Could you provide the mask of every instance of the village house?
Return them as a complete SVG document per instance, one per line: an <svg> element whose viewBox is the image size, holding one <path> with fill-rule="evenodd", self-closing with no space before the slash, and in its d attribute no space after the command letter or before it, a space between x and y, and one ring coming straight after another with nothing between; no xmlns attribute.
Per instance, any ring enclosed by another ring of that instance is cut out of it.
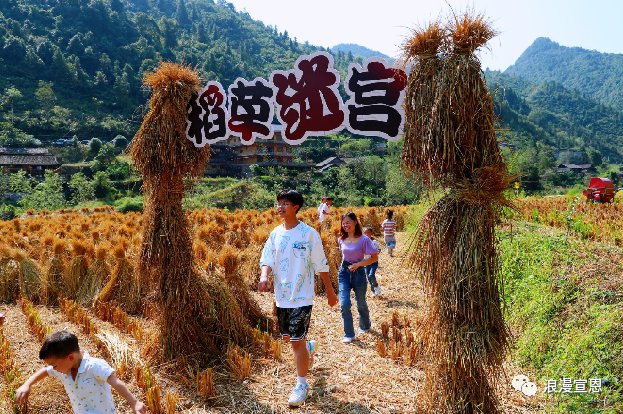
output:
<svg viewBox="0 0 623 414"><path fill-rule="evenodd" d="M335 157L330 157L316 164L316 172L322 173L331 168L336 167L347 164L355 160L355 158L333 156Z"/></svg>
<svg viewBox="0 0 623 414"><path fill-rule="evenodd" d="M9 173L17 172L23 170L32 175L43 175L45 171L49 169L54 170L61 166L61 160L49 152L48 148L10 148L0 147L0 167Z"/></svg>
<svg viewBox="0 0 623 414"><path fill-rule="evenodd" d="M596 172L596 168L591 164L561 164L563 163L557 165L557 172L560 173L572 172L573 173L585 173L589 172L592 173Z"/></svg>
<svg viewBox="0 0 623 414"><path fill-rule="evenodd" d="M211 145L212 155L205 174L209 176L243 176L249 174L251 165L268 166L278 166L305 170L313 168L313 164L296 160L296 147L288 144L283 140L281 132L281 125L274 125L274 136L270 139L257 139L252 145L244 145L239 137L232 136L225 140Z"/></svg>

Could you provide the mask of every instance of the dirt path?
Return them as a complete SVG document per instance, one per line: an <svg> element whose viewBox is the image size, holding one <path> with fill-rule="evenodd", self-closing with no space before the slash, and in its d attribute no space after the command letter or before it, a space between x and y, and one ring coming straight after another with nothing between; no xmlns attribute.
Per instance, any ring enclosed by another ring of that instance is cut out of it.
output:
<svg viewBox="0 0 623 414"><path fill-rule="evenodd" d="M420 308L421 298L420 290L413 290L414 282L408 280L400 269L398 257L390 259L385 251L380 256L380 264L377 273L377 279L382 288L382 295L374 299L368 289L368 303L373 326L370 332L360 336L351 344L343 344L341 340L343 335L342 321L338 306L330 309L324 296L316 297L309 337L318 341L319 347L314 366L308 378L313 388L313 392L303 408L298 409L302 413L415 413L415 401L422 377L422 372L378 355L376 349L376 339L380 337L380 323L391 320L391 313L396 310L413 319ZM287 398L295 382L295 373L291 349L284 346L284 360L280 363L270 360L259 363L248 385L249 398L245 401L231 401L227 407L212 407L219 412L244 413L259 412L290 412L287 406ZM272 310L272 294L254 294L264 311L270 314ZM399 235L397 252L399 256L404 246ZM353 313L357 327L357 311L353 301Z"/></svg>
<svg viewBox="0 0 623 414"><path fill-rule="evenodd" d="M331 310L326 303L324 296L316 297L309 337L318 341L320 346L314 367L308 377L313 387L313 393L303 407L297 410L302 413L415 413L418 394L424 378L424 372L417 367L409 367L403 363L380 357L376 350L376 339L381 337L380 328L381 322L390 322L392 313L396 311L414 321L423 312L424 298L420 283L413 275L404 270L403 258L409 236L405 233L397 233L398 244L394 257L390 258L386 251L380 254L377 278L383 292L379 297L373 298L368 288L368 300L373 326L371 332L360 336L351 344L341 343L343 332L339 305ZM294 364L291 350L284 346L284 361L280 365L274 361L266 361L255 368L255 374L248 385L248 397L245 401L231 400L229 407L211 408L217 412L239 413L266 412L285 413L293 411L287 408L288 395L295 382ZM505 413L532 413L525 397L516 394L509 384L501 390ZM268 294L254 294L266 312L272 312L272 296ZM353 313L357 327L357 314L353 298Z"/></svg>

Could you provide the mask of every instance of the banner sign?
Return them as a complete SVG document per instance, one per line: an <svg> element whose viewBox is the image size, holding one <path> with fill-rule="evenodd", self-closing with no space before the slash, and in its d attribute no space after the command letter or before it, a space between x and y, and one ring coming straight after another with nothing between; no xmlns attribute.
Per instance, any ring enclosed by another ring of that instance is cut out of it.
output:
<svg viewBox="0 0 623 414"><path fill-rule="evenodd" d="M326 52L318 52L311 54L298 57L293 70L272 72L269 80L259 77L249 81L238 77L226 92L220 83L211 81L197 94L192 97L187 106L187 123L186 136L198 148L221 141L233 136L239 137L243 144L250 145L257 139L270 139L274 136L273 121L276 109L277 120L283 125L282 139L290 145L299 145L310 136L322 136L346 129L354 134L381 137L390 140L397 140L402 135L404 123L403 103L407 77L403 70L391 67L381 60L375 59L367 60L364 65L350 64L344 86L348 99L345 104L339 94L340 76L333 66L333 56Z"/></svg>

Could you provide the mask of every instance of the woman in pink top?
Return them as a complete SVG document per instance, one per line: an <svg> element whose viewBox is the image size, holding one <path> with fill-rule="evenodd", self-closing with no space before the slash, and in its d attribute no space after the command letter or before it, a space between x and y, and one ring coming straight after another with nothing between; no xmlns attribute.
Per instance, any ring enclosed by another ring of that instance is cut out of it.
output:
<svg viewBox="0 0 623 414"><path fill-rule="evenodd" d="M378 252L370 238L362 234L362 229L355 213L349 212L342 216L342 223L338 242L343 258L338 274L339 296L344 327L344 334L343 343L351 343L355 337L351 304L351 290L354 290L359 317L359 333L366 333L371 327L371 323L366 299L367 281L364 267L378 260ZM367 260L363 257L367 255L371 255Z"/></svg>

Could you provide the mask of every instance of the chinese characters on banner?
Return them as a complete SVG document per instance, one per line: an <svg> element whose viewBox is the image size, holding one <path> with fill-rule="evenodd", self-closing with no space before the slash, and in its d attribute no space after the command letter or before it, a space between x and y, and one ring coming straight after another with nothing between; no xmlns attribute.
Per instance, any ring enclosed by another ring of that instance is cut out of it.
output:
<svg viewBox="0 0 623 414"><path fill-rule="evenodd" d="M230 136L238 136L243 144L250 145L257 139L271 139L274 133L272 122L276 107L278 120L283 126L283 140L290 145L299 145L309 136L320 136L346 129L354 134L382 137L389 140L397 140L402 133L404 122L403 104L407 77L403 70L393 68L378 60L369 60L362 66L358 64L350 64L344 88L349 98L345 105L338 91L340 75L333 67L333 57L325 51L299 57L292 71L273 71L269 81L259 78L249 81L238 77L229 87L227 94L219 82L210 81L197 95L193 96L187 106L187 137L195 146L200 147L226 139Z"/></svg>

